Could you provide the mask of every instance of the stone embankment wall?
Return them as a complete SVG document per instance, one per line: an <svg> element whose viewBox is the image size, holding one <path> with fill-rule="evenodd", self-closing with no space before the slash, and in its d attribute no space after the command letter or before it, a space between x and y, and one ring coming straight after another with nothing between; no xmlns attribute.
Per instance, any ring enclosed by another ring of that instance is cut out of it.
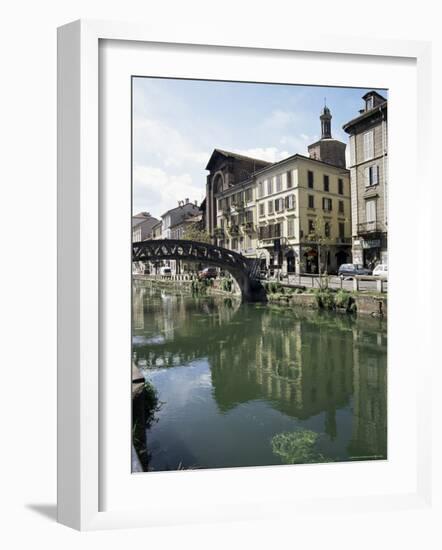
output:
<svg viewBox="0 0 442 550"><path fill-rule="evenodd" d="M386 296L381 296L359 293L352 293L352 297L356 305L356 314L367 315L386 318L388 313L387 308L388 301ZM310 309L318 309L319 307L316 295L312 292L307 292L303 293L297 293L293 294L283 293L268 294L268 299L269 303L274 303L290 305Z"/></svg>
<svg viewBox="0 0 442 550"><path fill-rule="evenodd" d="M167 288L180 288L190 292L192 288L192 281L197 279L189 275L158 276L145 275L141 274L133 274L133 280L147 281L151 281L160 286ZM239 287L234 278L232 281L232 291L228 292L220 288L221 283L221 279L213 279L213 285L205 287L205 291L209 294L220 294L233 297L241 297L241 292Z"/></svg>

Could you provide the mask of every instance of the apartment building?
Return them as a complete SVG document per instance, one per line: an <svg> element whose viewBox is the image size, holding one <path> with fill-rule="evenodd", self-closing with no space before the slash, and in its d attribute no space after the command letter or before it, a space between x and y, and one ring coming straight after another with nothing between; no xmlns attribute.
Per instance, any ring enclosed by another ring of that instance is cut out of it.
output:
<svg viewBox="0 0 442 550"><path fill-rule="evenodd" d="M132 241L137 242L145 240L152 238L152 228L157 224L159 220L150 215L150 213L146 212L140 212L132 217Z"/></svg>
<svg viewBox="0 0 442 550"><path fill-rule="evenodd" d="M257 238L255 192L255 180L252 178L231 188L217 194L216 225L214 229L214 236L218 245L241 253L247 257L256 257Z"/></svg>
<svg viewBox="0 0 442 550"><path fill-rule="evenodd" d="M343 126L344 131L349 134L350 150L350 167L352 206L352 244L353 262L372 268L378 263L388 263L387 239L388 233L388 146L387 123L387 100L381 95L375 91L371 91L363 96L364 108L359 111L359 115Z"/></svg>
<svg viewBox="0 0 442 550"><path fill-rule="evenodd" d="M257 184L257 193L256 204L258 231L257 242L257 257L261 259L262 267L266 266L271 272L292 273L304 273L335 272L341 264L350 261L351 257L350 245L351 241L350 180L348 170L311 158L297 154L270 166L256 174Z"/></svg>
<svg viewBox="0 0 442 550"><path fill-rule="evenodd" d="M275 163L271 163L218 149L214 150L207 166L209 173L207 187L207 199L210 211L207 217L207 229L218 245L241 253L246 256L259 259L262 269L280 273L313 273L337 271L339 265L351 261L351 219L349 171L345 167L345 156L346 144L332 138L331 127L332 114L326 104L320 113L321 138L308 147L309 157L297 154Z"/></svg>

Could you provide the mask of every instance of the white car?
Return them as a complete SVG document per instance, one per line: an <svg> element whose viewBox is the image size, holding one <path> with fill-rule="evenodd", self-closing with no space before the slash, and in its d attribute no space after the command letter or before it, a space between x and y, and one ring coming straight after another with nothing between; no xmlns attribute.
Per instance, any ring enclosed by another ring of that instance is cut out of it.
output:
<svg viewBox="0 0 442 550"><path fill-rule="evenodd" d="M388 268L387 264L378 264L374 269L372 273L373 276L379 277L384 279L388 279Z"/></svg>

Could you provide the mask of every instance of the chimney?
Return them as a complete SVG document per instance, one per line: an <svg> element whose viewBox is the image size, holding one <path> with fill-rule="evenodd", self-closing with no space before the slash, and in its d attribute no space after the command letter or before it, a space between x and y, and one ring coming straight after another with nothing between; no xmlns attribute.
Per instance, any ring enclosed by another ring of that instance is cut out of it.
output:
<svg viewBox="0 0 442 550"><path fill-rule="evenodd" d="M196 200L194 200L194 203L197 208L198 206L198 201Z"/></svg>
<svg viewBox="0 0 442 550"><path fill-rule="evenodd" d="M189 199L187 197L185 200L185 204L188 204L189 203Z"/></svg>

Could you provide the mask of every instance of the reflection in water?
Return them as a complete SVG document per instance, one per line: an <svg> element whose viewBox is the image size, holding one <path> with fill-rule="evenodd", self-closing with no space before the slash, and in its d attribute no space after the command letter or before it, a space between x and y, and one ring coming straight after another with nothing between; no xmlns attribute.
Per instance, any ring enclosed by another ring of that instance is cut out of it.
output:
<svg viewBox="0 0 442 550"><path fill-rule="evenodd" d="M386 324L380 320L262 305L245 305L220 297L197 298L181 293L164 292L145 283L135 283L133 293L134 324L133 345L134 361L157 390L162 405L155 422L146 432L150 460L148 469L159 470L195 467L203 468L282 464L289 461L281 448L313 437L316 455L324 460L347 460L386 458L386 347L387 341Z"/></svg>

